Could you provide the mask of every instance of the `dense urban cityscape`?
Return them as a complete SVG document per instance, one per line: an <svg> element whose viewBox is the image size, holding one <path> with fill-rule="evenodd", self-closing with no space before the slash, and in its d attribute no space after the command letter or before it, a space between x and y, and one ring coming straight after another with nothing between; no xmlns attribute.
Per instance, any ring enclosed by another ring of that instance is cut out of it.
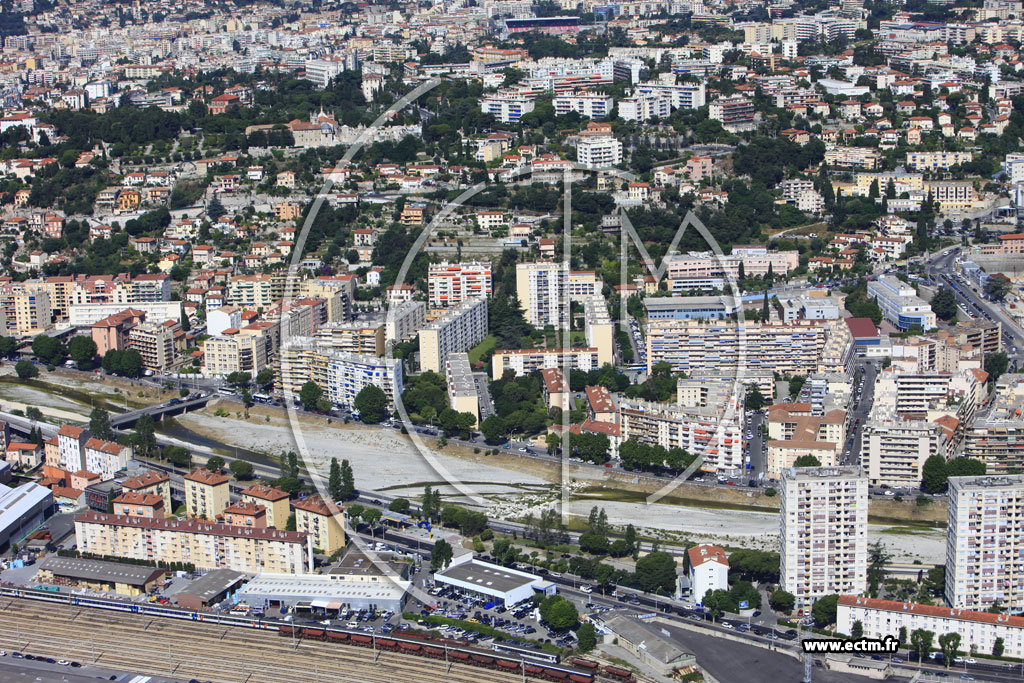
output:
<svg viewBox="0 0 1024 683"><path fill-rule="evenodd" d="M444 2L8 0L0 4L0 487L0 679L74 682L571 681L578 683L692 681L1020 680L1024 675L1024 227L1024 4L1019 0L585 0L448 0Z"/></svg>

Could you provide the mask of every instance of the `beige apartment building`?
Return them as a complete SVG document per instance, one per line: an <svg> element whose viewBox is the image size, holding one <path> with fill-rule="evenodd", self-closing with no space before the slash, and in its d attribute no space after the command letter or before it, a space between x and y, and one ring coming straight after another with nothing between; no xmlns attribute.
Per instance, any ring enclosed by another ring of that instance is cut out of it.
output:
<svg viewBox="0 0 1024 683"><path fill-rule="evenodd" d="M479 399L477 387L467 353L450 353L445 365L445 376L448 389L450 407L457 412L463 412L473 414L479 422Z"/></svg>
<svg viewBox="0 0 1024 683"><path fill-rule="evenodd" d="M229 477L201 468L193 471L184 477L187 516L192 517L213 520L227 507L230 501Z"/></svg>
<svg viewBox="0 0 1024 683"><path fill-rule="evenodd" d="M248 372L254 377L270 363L269 336L241 334L239 330L229 328L221 336L208 338L203 344L204 375L209 376L225 376L235 372Z"/></svg>
<svg viewBox="0 0 1024 683"><path fill-rule="evenodd" d="M816 457L822 466L831 466L836 464L845 440L846 413L842 410L832 410L823 415L812 415L810 403L788 403L773 406L768 410L767 424L768 430L766 476L779 479L783 470L792 466L798 458L809 455Z"/></svg>
<svg viewBox="0 0 1024 683"><path fill-rule="evenodd" d="M343 510L333 503L324 500L318 496L310 496L302 500L298 501L294 504L297 531L308 534L314 548L325 554L330 555L345 545L345 533L342 522Z"/></svg>
<svg viewBox="0 0 1024 683"><path fill-rule="evenodd" d="M317 329L314 338L318 346L347 353L364 354L383 356L385 351L385 325L383 320L377 321L359 321L347 323L329 323Z"/></svg>
<svg viewBox="0 0 1024 683"><path fill-rule="evenodd" d="M604 298L599 295L591 295L583 297L584 317L584 329L587 346L597 349L597 358L599 365L614 364L614 325L609 315Z"/></svg>
<svg viewBox="0 0 1024 683"><path fill-rule="evenodd" d="M250 486L242 490L240 495L242 501L260 505L267 509L266 520L268 526L282 530L286 528L288 519L290 515L290 499L287 493L279 489L270 486L261 482Z"/></svg>
<svg viewBox="0 0 1024 683"><path fill-rule="evenodd" d="M14 332L19 335L35 335L49 329L53 326L53 315L50 297L45 291L35 290L19 294L14 296Z"/></svg>
<svg viewBox="0 0 1024 683"><path fill-rule="evenodd" d="M163 509L169 514L173 508L171 493L170 478L165 474L149 471L141 475L127 479L121 483L122 491L131 491L142 494L146 493L160 496L164 504Z"/></svg>
<svg viewBox="0 0 1024 683"><path fill-rule="evenodd" d="M676 447L704 457L701 470L721 474L732 474L743 468L742 409L735 402L729 408L729 397L723 397L724 401L692 406L686 406L629 399L622 399L618 407L622 441L631 440L664 447L667 451Z"/></svg>
<svg viewBox="0 0 1024 683"><path fill-rule="evenodd" d="M193 565L198 569L227 569L248 573L275 573L302 574L309 570L308 537L305 533L284 531L270 528L245 528L193 519L163 519L107 514L89 511L75 518L76 537L80 552L98 555L165 563L181 562Z"/></svg>
<svg viewBox="0 0 1024 683"><path fill-rule="evenodd" d="M161 372L174 368L178 364L179 359L176 347L176 334L180 329L179 325L153 324L144 323L135 326L128 332L128 345L139 352L142 357L143 365L146 369Z"/></svg>
<svg viewBox="0 0 1024 683"><path fill-rule="evenodd" d="M448 356L452 353L468 351L486 338L488 333L487 299L480 297L465 300L419 331L420 349L420 364L422 370L443 373Z"/></svg>

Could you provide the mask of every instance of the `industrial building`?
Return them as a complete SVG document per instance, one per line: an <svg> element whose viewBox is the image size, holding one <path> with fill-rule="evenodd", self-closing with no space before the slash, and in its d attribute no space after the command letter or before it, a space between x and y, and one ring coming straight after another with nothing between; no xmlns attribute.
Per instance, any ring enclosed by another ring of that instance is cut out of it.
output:
<svg viewBox="0 0 1024 683"><path fill-rule="evenodd" d="M367 609L388 610L400 613L404 606L410 582L402 580L365 581L343 580L344 575L316 574L295 575L289 574L263 573L252 580L237 594L238 601L254 608L272 608L321 609L327 612Z"/></svg>
<svg viewBox="0 0 1024 683"><path fill-rule="evenodd" d="M51 490L30 482L14 488L0 484L0 549L5 549L12 544L20 541L43 523L53 510L54 500Z"/></svg>
<svg viewBox="0 0 1024 683"><path fill-rule="evenodd" d="M244 582L246 575L241 572L227 569L216 569L208 572L192 582L187 588L175 594L174 599L177 605L183 609L194 610L205 609L224 600L229 594Z"/></svg>
<svg viewBox="0 0 1024 683"><path fill-rule="evenodd" d="M435 583L453 586L463 592L502 602L507 606L515 605L530 599L538 592L554 595L555 589L554 584L533 574L477 560L468 553L455 559L453 564L447 568L434 574Z"/></svg>
<svg viewBox="0 0 1024 683"><path fill-rule="evenodd" d="M37 580L46 584L73 587L83 587L99 591L115 592L130 597L151 593L167 572L152 566L127 564L108 561L71 557L61 557L53 555L45 557L40 563Z"/></svg>

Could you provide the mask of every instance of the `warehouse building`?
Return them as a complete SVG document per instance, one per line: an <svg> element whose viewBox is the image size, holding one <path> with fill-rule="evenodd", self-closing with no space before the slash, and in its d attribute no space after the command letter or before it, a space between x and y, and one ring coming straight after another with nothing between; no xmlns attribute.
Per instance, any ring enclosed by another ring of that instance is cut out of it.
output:
<svg viewBox="0 0 1024 683"><path fill-rule="evenodd" d="M0 484L0 550L5 550L12 544L19 542L43 523L53 510L54 502L52 491L35 483L29 482L14 488Z"/></svg>
<svg viewBox="0 0 1024 683"><path fill-rule="evenodd" d="M502 602L509 607L533 598L536 591L550 595L555 593L555 585L551 582L529 573L477 560L468 553L456 559L448 568L434 574L435 583L449 585L466 593Z"/></svg>
<svg viewBox="0 0 1024 683"><path fill-rule="evenodd" d="M303 610L320 610L331 616L345 610L358 610L365 609L390 610L399 613L403 610L410 582L402 580L366 581L347 580L346 575L320 575L312 574L300 575L263 573L259 575L238 592L237 601L258 609L277 608Z"/></svg>
<svg viewBox="0 0 1024 683"><path fill-rule="evenodd" d="M112 592L131 597L152 592L156 584L160 583L167 571L150 566L126 564L114 562L71 557L48 556L40 562L37 580L42 583L63 586L88 588L92 590Z"/></svg>
<svg viewBox="0 0 1024 683"><path fill-rule="evenodd" d="M184 609L191 610L205 609L222 601L233 591L237 589L245 580L245 573L226 569L211 570L192 582L187 588L175 594L174 599L178 606Z"/></svg>

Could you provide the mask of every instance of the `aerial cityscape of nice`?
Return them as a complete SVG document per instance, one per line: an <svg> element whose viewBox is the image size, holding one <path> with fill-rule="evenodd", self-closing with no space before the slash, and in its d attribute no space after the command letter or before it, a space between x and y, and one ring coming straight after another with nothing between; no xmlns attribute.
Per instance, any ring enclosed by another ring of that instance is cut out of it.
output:
<svg viewBox="0 0 1024 683"><path fill-rule="evenodd" d="M48 683L802 683L1024 681L1024 213L1024 0L0 0L0 680Z"/></svg>

